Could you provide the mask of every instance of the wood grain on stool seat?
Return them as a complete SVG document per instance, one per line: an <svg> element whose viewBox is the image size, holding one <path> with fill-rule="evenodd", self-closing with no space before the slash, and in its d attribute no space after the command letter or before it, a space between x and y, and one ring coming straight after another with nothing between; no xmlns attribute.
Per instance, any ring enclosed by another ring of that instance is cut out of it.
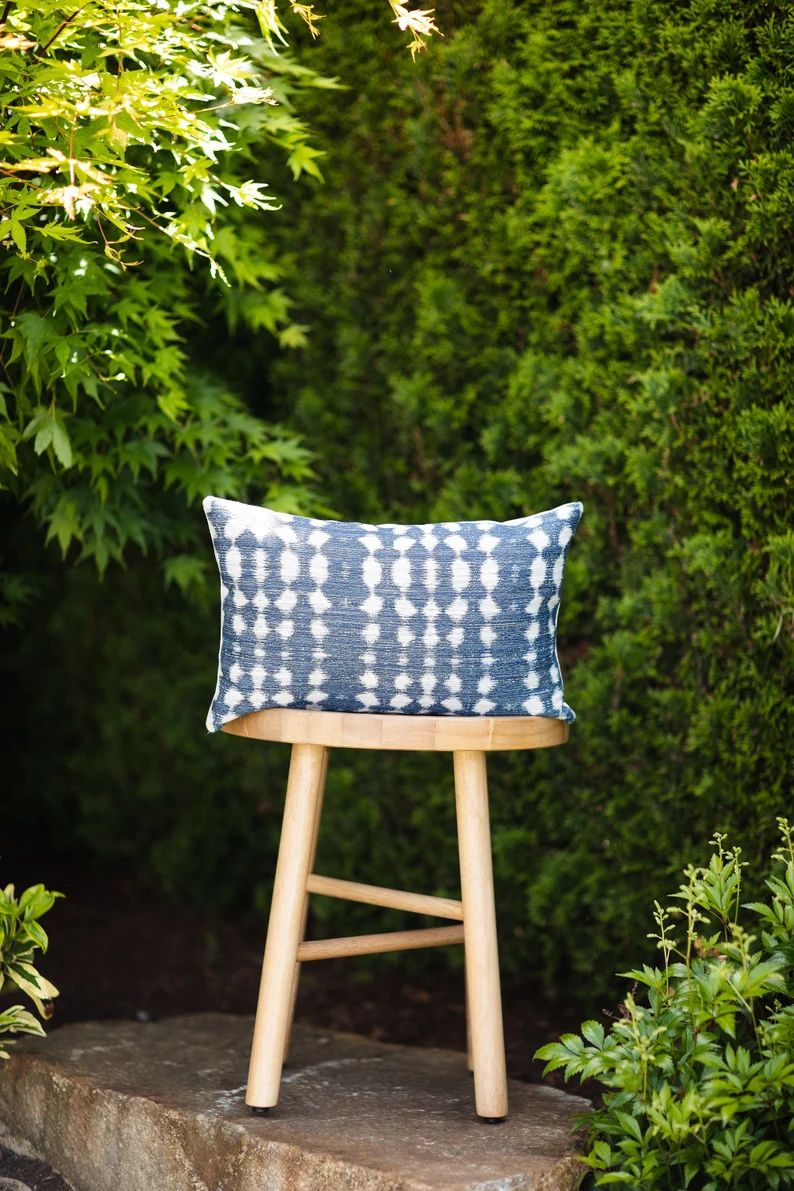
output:
<svg viewBox="0 0 794 1191"><path fill-rule="evenodd" d="M552 747L566 742L570 732L565 721L542 717L437 716L359 713L272 708L246 714L223 725L223 732L249 738L295 744L310 744L328 747L420 751L453 751L462 750L495 751Z"/></svg>

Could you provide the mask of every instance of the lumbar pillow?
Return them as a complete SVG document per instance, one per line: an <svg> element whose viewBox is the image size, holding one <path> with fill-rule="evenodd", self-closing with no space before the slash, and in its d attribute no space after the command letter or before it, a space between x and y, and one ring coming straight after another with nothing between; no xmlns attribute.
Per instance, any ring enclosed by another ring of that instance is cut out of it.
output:
<svg viewBox="0 0 794 1191"><path fill-rule="evenodd" d="M563 700L563 687L556 649L556 626L566 554L583 509L579 502L507 522L480 521L409 525L374 525L310 519L207 496L204 506L221 575L221 638L217 686L206 724L211 731L246 713L273 707L362 712L443 715L544 716L571 721L575 714Z"/></svg>

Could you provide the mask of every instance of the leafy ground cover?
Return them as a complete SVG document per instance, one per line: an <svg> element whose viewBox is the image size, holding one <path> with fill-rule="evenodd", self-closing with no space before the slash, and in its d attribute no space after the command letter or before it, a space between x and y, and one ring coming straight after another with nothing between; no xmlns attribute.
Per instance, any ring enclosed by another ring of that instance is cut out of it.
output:
<svg viewBox="0 0 794 1191"><path fill-rule="evenodd" d="M716 836L714 852L706 866L689 865L672 904L656 903L654 939L659 950L658 962L623 974L634 983L611 1027L594 1020L537 1052L547 1062L546 1071L599 1080L605 1088L602 1107L587 1121L587 1163L594 1172L596 1186L619 1185L639 1191L675 1187L716 1191L723 1187L776 1189L794 1186L794 845L790 823L780 819L781 847L775 852L765 881L767 899L743 904L741 848L727 848L724 836Z"/></svg>
<svg viewBox="0 0 794 1191"><path fill-rule="evenodd" d="M7 1047L18 1034L43 1035L44 1030L38 1017L29 1011L28 1002L32 1003L41 1018L50 1018L52 1001L58 994L57 988L37 970L37 952L47 952L48 937L39 920L53 907L57 896L40 885L29 886L17 898L14 885L10 884L0 891L0 1024L0 1060L8 1057ZM24 1003L17 1003L20 996ZM6 1004L9 999L14 1003Z"/></svg>

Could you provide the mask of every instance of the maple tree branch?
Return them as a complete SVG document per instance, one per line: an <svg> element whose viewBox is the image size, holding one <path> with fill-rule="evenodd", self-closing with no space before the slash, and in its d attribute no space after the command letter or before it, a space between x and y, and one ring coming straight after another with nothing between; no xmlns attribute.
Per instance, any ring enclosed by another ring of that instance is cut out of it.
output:
<svg viewBox="0 0 794 1191"><path fill-rule="evenodd" d="M40 57L48 50L63 31L88 5L91 0L86 0L86 2L82 5L69 16L63 20L49 40L36 52L36 58ZM7 0L8 4L12 0Z"/></svg>

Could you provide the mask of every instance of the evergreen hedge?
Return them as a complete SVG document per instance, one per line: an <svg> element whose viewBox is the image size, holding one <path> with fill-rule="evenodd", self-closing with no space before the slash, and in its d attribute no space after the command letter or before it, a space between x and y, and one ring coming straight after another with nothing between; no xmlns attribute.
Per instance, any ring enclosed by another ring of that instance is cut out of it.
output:
<svg viewBox="0 0 794 1191"><path fill-rule="evenodd" d="M305 58L349 87L307 113L326 150L324 187L309 183L280 219L284 242L301 241L300 320L310 325L309 346L272 368L282 410L318 450L325 494L344 515L393 519L508 517L581 497L586 511L570 557L560 629L567 696L579 715L568 749L493 764L495 847L508 963L556 977L571 971L592 985L621 961L648 902L719 827L767 849L792 792L790 687L794 623L794 534L792 528L794 341L794 15L789 4L757 0L536 2L440 5L438 20L446 36L415 67L395 60L364 0L345 0ZM442 833L446 793L429 801L397 772L387 794L407 812L417 871L427 855L448 855ZM351 834L346 847L366 867L368 843Z"/></svg>
<svg viewBox="0 0 794 1191"><path fill-rule="evenodd" d="M316 130L325 182L302 179L270 226L292 284L293 316L309 328L306 347L287 353L242 329L220 352L230 384L248 387L253 410L301 432L317 454L318 490L337 515L375 519L505 518L581 497L586 511L570 556L560 628L567 697L579 715L568 747L543 754L495 757L491 766L495 858L504 966L555 986L603 988L615 968L635 959L647 904L719 828L768 850L792 790L790 684L794 627L794 534L790 524L794 361L794 14L783 0L595 1L439 3L438 22L445 36L413 65L367 0L333 0L319 42L300 48L304 63L344 80L345 90L304 96L301 113ZM53 676L46 695L68 771L37 753L16 776L18 790L34 790L62 834L121 860L137 859L173 889L219 907L266 899L283 773L281 753L238 741L204 739L201 725L211 691L217 628L212 601L184 614L172 593L165 605L147 575L136 577L132 600L93 595L77 577L18 655L28 676L60 650L72 678ZM441 892L456 881L451 784L444 759L344 754L332 764L319 871ZM373 924L368 910L316 901L321 931ZM262 847L238 844L259 809ZM88 626L99 623L109 632L99 665ZM60 713L66 698L77 722L68 727ZM36 677L21 677L21 690L33 695Z"/></svg>

